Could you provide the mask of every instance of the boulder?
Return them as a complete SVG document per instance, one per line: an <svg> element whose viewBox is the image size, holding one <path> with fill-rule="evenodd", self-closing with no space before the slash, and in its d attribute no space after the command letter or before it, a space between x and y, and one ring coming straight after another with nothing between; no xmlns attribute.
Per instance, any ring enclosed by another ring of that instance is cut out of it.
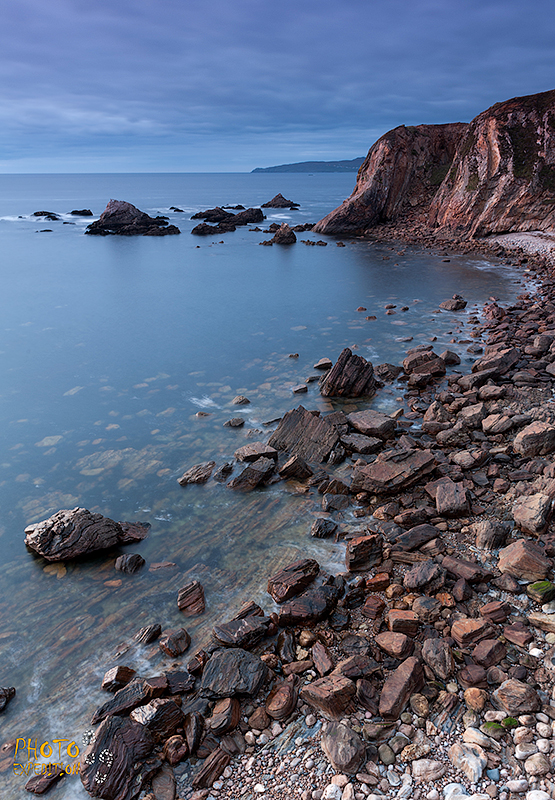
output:
<svg viewBox="0 0 555 800"><path fill-rule="evenodd" d="M505 544L509 532L507 524L494 520L485 520L473 524L472 529L476 537L475 543L477 548L481 550L491 550L496 549Z"/></svg>
<svg viewBox="0 0 555 800"><path fill-rule="evenodd" d="M467 490L461 482L456 483L448 478L437 486L436 497L436 507L439 515L449 517L466 516L470 511L470 504Z"/></svg>
<svg viewBox="0 0 555 800"><path fill-rule="evenodd" d="M215 626L212 633L214 639L220 644L227 647L239 647L247 649L251 648L267 635L270 622L270 618L261 616L252 615L241 619L232 620Z"/></svg>
<svg viewBox="0 0 555 800"><path fill-rule="evenodd" d="M323 714L327 719L340 720L356 691L356 687L352 680L343 676L332 674L313 681L302 688L300 695L303 701Z"/></svg>
<svg viewBox="0 0 555 800"><path fill-rule="evenodd" d="M546 556L542 547L536 543L526 539L520 539L500 550L498 565L500 572L509 574L518 580L537 581L545 578L552 566L551 560Z"/></svg>
<svg viewBox="0 0 555 800"><path fill-rule="evenodd" d="M281 420L276 430L270 438L268 444L280 451L286 451L293 455L299 456L307 461L320 463L327 460L339 441L339 434L334 426L327 422L325 418L312 414L300 405L298 408L286 413Z"/></svg>
<svg viewBox="0 0 555 800"><path fill-rule="evenodd" d="M366 746L358 734L348 726L341 723L328 722L324 724L321 739L321 747L336 772L349 775L353 775L359 772L366 760Z"/></svg>
<svg viewBox="0 0 555 800"><path fill-rule="evenodd" d="M254 442L243 446L234 453L235 458L239 461L249 463L257 461L259 458L263 458L277 460L278 454L276 449L262 442Z"/></svg>
<svg viewBox="0 0 555 800"><path fill-rule="evenodd" d="M451 630L451 636L460 646L464 647L479 641L484 638L491 637L492 632L492 628L485 619L461 618L454 621Z"/></svg>
<svg viewBox="0 0 555 800"><path fill-rule="evenodd" d="M231 756L220 747L216 747L208 756L192 780L192 785L194 789L200 789L210 787L222 774L231 761Z"/></svg>
<svg viewBox="0 0 555 800"><path fill-rule="evenodd" d="M520 360L520 353L518 349L514 348L506 348L485 354L472 365L472 373L488 371L494 377L499 377L509 371Z"/></svg>
<svg viewBox="0 0 555 800"><path fill-rule="evenodd" d="M279 683L274 687L266 699L265 709L267 713L272 719L279 720L283 720L290 716L297 706L298 690L298 678L294 675L290 675L286 680Z"/></svg>
<svg viewBox="0 0 555 800"><path fill-rule="evenodd" d="M324 619L334 608L343 590L340 584L336 583L334 579L329 576L322 575L306 591L283 604L279 612L278 620L281 627L294 626L313 623Z"/></svg>
<svg viewBox="0 0 555 800"><path fill-rule="evenodd" d="M388 631L381 633L374 637L375 642L385 653L394 658L401 660L411 655L414 648L414 643L412 639L404 633Z"/></svg>
<svg viewBox="0 0 555 800"><path fill-rule="evenodd" d="M160 649L170 657L175 658L183 653L189 648L191 640L190 636L184 628L170 629L163 631L159 643Z"/></svg>
<svg viewBox="0 0 555 800"><path fill-rule="evenodd" d="M384 684L379 698L379 714L383 717L396 719L404 708L411 694L420 690L424 684L424 678L421 664L417 657L411 656L404 661L394 672L389 675Z"/></svg>
<svg viewBox="0 0 555 800"><path fill-rule="evenodd" d="M180 485L184 486L190 483L195 484L203 484L209 479L215 466L215 461L209 461L193 466L182 475L177 481Z"/></svg>
<svg viewBox="0 0 555 800"><path fill-rule="evenodd" d="M349 348L345 348L332 368L323 379L320 389L321 393L324 397L370 397L374 395L378 385L374 375L373 365L361 356L354 355Z"/></svg>
<svg viewBox="0 0 555 800"><path fill-rule="evenodd" d="M122 665L118 665L108 670L105 674L102 681L101 686L102 689L109 692L115 692L122 688L132 680L136 673L134 669Z"/></svg>
<svg viewBox="0 0 555 800"><path fill-rule="evenodd" d="M406 572L403 578L403 586L410 591L416 591L425 590L428 592L432 592L444 585L445 575L445 570L431 558L425 561L417 563L413 568Z"/></svg>
<svg viewBox="0 0 555 800"><path fill-rule="evenodd" d="M317 518L311 526L310 535L316 538L326 538L334 534L338 526L332 519L326 518Z"/></svg>
<svg viewBox="0 0 555 800"><path fill-rule="evenodd" d="M297 238L294 232L287 223L282 223L272 239L272 243L287 245L292 244L297 242Z"/></svg>
<svg viewBox="0 0 555 800"><path fill-rule="evenodd" d="M180 708L173 700L166 698L158 698L151 701L147 704L136 708L130 712L129 718L134 721L139 723L149 730L156 741L161 741L176 733L177 728L182 726L183 722L183 714Z"/></svg>
<svg viewBox="0 0 555 800"><path fill-rule="evenodd" d="M383 541L381 534L373 534L375 535L362 536L349 540L347 543L345 559L346 568L349 572L368 569L382 562Z"/></svg>
<svg viewBox="0 0 555 800"><path fill-rule="evenodd" d="M300 207L298 203L288 200L280 193L278 193L269 201L261 205L261 208L279 208L296 209Z"/></svg>
<svg viewBox="0 0 555 800"><path fill-rule="evenodd" d="M146 537L150 525L138 523L132 525L128 523L119 523L98 513L93 513L83 508L75 508L71 510L60 510L44 521L30 525L25 530L25 544L48 561L60 561L72 559L93 552L133 541L139 541ZM132 527L126 530L125 524Z"/></svg>
<svg viewBox="0 0 555 800"><path fill-rule="evenodd" d="M379 454L374 462L363 467L356 467L352 480L351 489L353 493L365 491L380 494L392 494L401 491L415 483L434 469L436 465L435 457L431 451L411 449L403 450L391 449Z"/></svg>
<svg viewBox="0 0 555 800"><path fill-rule="evenodd" d="M495 707L506 712L512 716L534 713L540 709L541 705L540 699L536 691L530 684L512 678L503 682L492 694L492 701Z"/></svg>
<svg viewBox="0 0 555 800"><path fill-rule="evenodd" d="M305 461L298 456L292 456L279 470L280 477L285 480L294 479L301 481L307 480L309 478L313 475L313 471Z"/></svg>
<svg viewBox="0 0 555 800"><path fill-rule="evenodd" d="M440 680L446 681L454 672L455 664L453 655L450 645L443 639L426 639L422 647L422 657L426 663Z"/></svg>
<svg viewBox="0 0 555 800"><path fill-rule="evenodd" d="M231 489L248 493L260 485L263 485L269 481L274 473L276 464L274 458L258 458L255 462L249 463L245 469L237 476L230 481L227 485Z"/></svg>
<svg viewBox="0 0 555 800"><path fill-rule="evenodd" d="M255 696L260 689L267 673L267 668L259 657L240 648L234 648L215 652L206 665L201 678L200 691L202 696L215 698L242 695Z"/></svg>
<svg viewBox="0 0 555 800"><path fill-rule="evenodd" d="M395 431L396 423L392 417L383 413L370 409L354 412L347 415L347 419L349 423L358 433L368 437L377 437L384 440L392 437Z"/></svg>
<svg viewBox="0 0 555 800"><path fill-rule="evenodd" d="M467 303L461 295L455 294L453 297L440 303L439 307L445 310L452 311L457 311L462 310L467 307Z"/></svg>
<svg viewBox="0 0 555 800"><path fill-rule="evenodd" d="M532 458L539 455L541 456L549 454L555 450L555 426L545 422L535 421L521 430L516 436L513 443L514 450L520 455L524 457Z"/></svg>
<svg viewBox="0 0 555 800"><path fill-rule="evenodd" d="M228 697L217 701L215 705L211 716L207 721L207 726L211 732L217 736L222 736L236 728L239 723L241 714L241 707L238 699Z"/></svg>
<svg viewBox="0 0 555 800"><path fill-rule="evenodd" d="M147 759L153 749L154 739L148 730L143 725L126 718L112 716L105 720L96 731L91 743L82 751L80 763L80 777L84 787L92 796L108 798L112 800L135 800L141 792L142 788L147 781L162 764L158 759Z"/></svg>
<svg viewBox="0 0 555 800"><path fill-rule="evenodd" d="M304 591L307 587L316 577L320 570L319 564L313 559L302 559L285 567L269 579L268 584L268 592L277 603L282 603Z"/></svg>
<svg viewBox="0 0 555 800"><path fill-rule="evenodd" d="M130 203L111 199L98 220L88 226L85 233L92 235L107 235L111 234L120 235L160 235L179 234L180 230L175 225L169 225L166 217L159 216L154 218L143 212Z"/></svg>
<svg viewBox="0 0 555 800"><path fill-rule="evenodd" d="M476 784L480 782L488 761L486 754L482 748L476 744L457 742L450 747L448 752L449 758L455 769L463 773L467 779L471 784Z"/></svg>
<svg viewBox="0 0 555 800"><path fill-rule="evenodd" d="M542 493L537 493L532 495L521 497L517 499L513 506L512 512L514 520L519 529L529 534L538 536L546 531L552 512L552 498Z"/></svg>

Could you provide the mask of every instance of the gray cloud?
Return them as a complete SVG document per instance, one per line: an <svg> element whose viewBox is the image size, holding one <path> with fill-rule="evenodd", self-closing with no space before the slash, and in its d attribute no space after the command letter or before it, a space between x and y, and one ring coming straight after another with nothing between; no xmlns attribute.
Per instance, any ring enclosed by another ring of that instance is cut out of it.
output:
<svg viewBox="0 0 555 800"><path fill-rule="evenodd" d="M119 169L201 170L250 169L254 166L313 158L346 158L362 155L379 135L395 125L466 120L498 100L553 88L555 16L550 0L525 6L522 0L456 0L304 0L282 0L280 7L254 0L200 2L196 0L117 0L85 4L78 0L22 0L4 7L0 40L0 170L51 170L63 162L74 170Z"/></svg>

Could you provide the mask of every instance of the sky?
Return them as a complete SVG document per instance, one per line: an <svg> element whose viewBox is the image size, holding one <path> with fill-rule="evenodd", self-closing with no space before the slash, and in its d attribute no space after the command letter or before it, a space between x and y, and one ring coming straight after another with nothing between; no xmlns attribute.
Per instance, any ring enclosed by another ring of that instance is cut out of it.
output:
<svg viewBox="0 0 555 800"><path fill-rule="evenodd" d="M365 154L377 138L396 125L468 121L497 101L555 88L555 5L552 0L325 0L282 0L275 4L257 0L0 0L0 173L48 172L246 172L258 167L309 160L351 159Z"/></svg>

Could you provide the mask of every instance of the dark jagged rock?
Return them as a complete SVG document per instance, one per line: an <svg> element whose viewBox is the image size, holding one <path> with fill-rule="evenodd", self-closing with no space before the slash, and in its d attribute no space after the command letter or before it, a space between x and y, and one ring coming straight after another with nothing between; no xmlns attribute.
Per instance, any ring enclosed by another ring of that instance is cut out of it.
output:
<svg viewBox="0 0 555 800"><path fill-rule="evenodd" d="M115 570L129 574L133 574L142 568L146 562L144 558L139 554L125 554L118 557L115 562Z"/></svg>
<svg viewBox="0 0 555 800"><path fill-rule="evenodd" d="M227 647L239 647L247 649L251 648L259 641L267 635L270 622L269 617L264 617L251 615L244 618L223 623L214 627L212 634L215 640L220 644Z"/></svg>
<svg viewBox="0 0 555 800"><path fill-rule="evenodd" d="M300 207L298 204L286 199L280 192L269 201L261 205L262 208L281 208L296 209Z"/></svg>
<svg viewBox="0 0 555 800"><path fill-rule="evenodd" d="M181 710L173 700L165 698L158 698L151 701L147 704L136 708L130 714L130 719L140 724L149 730L155 740L160 740L165 739L174 734L183 722L183 715Z"/></svg>
<svg viewBox="0 0 555 800"><path fill-rule="evenodd" d="M315 462L320 463L326 461L339 441L339 435L335 427L323 418L310 413L303 406L285 413L276 430L269 439L269 445L281 451L286 451L293 455L297 455L309 462Z"/></svg>
<svg viewBox="0 0 555 800"><path fill-rule="evenodd" d="M282 223L277 231L271 241L272 243L284 245L288 245L296 243L297 239L294 232L287 223Z"/></svg>
<svg viewBox="0 0 555 800"><path fill-rule="evenodd" d="M235 698L224 698L216 703L211 717L207 721L207 725L211 732L218 736L222 736L236 728L240 720L241 712L240 702Z"/></svg>
<svg viewBox="0 0 555 800"><path fill-rule="evenodd" d="M333 535L337 529L337 523L328 518L317 518L312 524L310 532L311 536L318 538L326 538Z"/></svg>
<svg viewBox="0 0 555 800"><path fill-rule="evenodd" d="M122 688L130 682L137 672L133 669L123 665L119 665L112 668L105 673L102 681L101 688L106 691L115 692Z"/></svg>
<svg viewBox="0 0 555 800"><path fill-rule="evenodd" d="M352 480L351 489L354 493L364 491L380 494L391 494L410 486L435 468L436 462L432 451L409 449L407 450L388 450L379 454L374 462L366 466L356 468Z"/></svg>
<svg viewBox="0 0 555 800"><path fill-rule="evenodd" d="M305 590L308 585L313 582L320 570L319 564L313 559L302 559L285 567L269 579L268 584L268 592L277 603L282 603L299 594Z"/></svg>
<svg viewBox="0 0 555 800"><path fill-rule="evenodd" d="M162 629L160 624L155 624L147 626L140 629L136 635L134 636L134 640L141 644L149 644L156 640L161 635Z"/></svg>
<svg viewBox="0 0 555 800"><path fill-rule="evenodd" d="M313 475L313 470L308 466L304 460L298 456L292 456L279 470L280 477L286 480L289 479L295 479L301 481L306 480Z"/></svg>
<svg viewBox="0 0 555 800"><path fill-rule="evenodd" d="M258 208L251 208L241 211L237 214L233 214L219 207L205 211L196 213L190 219L202 219L206 221L194 227L191 233L195 235L207 235L228 233L234 231L237 227L260 222L265 218L263 212ZM209 225L209 223L218 223L214 225Z"/></svg>
<svg viewBox="0 0 555 800"><path fill-rule="evenodd" d="M192 784L193 788L197 789L211 786L221 775L232 759L229 754L224 751L221 747L217 747L206 759L198 772L193 779Z"/></svg>
<svg viewBox="0 0 555 800"><path fill-rule="evenodd" d="M244 694L253 696L257 694L267 674L267 668L259 657L240 648L235 648L215 652L205 667L201 680L200 691L203 696L210 697L227 697Z"/></svg>
<svg viewBox="0 0 555 800"><path fill-rule="evenodd" d="M42 765L42 774L33 776L25 785L26 791L34 794L41 795L46 793L66 774L64 769L61 765L50 763L52 764Z"/></svg>
<svg viewBox="0 0 555 800"><path fill-rule="evenodd" d="M191 640L190 636L184 628L165 630L159 642L159 646L162 651L171 657L175 658L185 652L189 648Z"/></svg>
<svg viewBox="0 0 555 800"><path fill-rule="evenodd" d="M154 219L128 202L111 199L98 220L88 226L85 233L92 235L144 235L159 236L181 233L175 225L169 225L166 217L159 216Z"/></svg>
<svg viewBox="0 0 555 800"><path fill-rule="evenodd" d="M379 703L379 714L385 718L397 718L405 706L411 694L420 690L424 683L422 666L418 658L410 656L386 679L381 692Z"/></svg>
<svg viewBox="0 0 555 800"><path fill-rule="evenodd" d="M347 542L346 554L345 559L346 569L350 572L369 569L382 561L383 540L380 534L361 536L352 539Z"/></svg>
<svg viewBox="0 0 555 800"><path fill-rule="evenodd" d="M302 700L309 705L321 712L327 719L336 720L341 718L356 692L355 684L349 679L340 675L328 675L304 686L300 694Z"/></svg>
<svg viewBox="0 0 555 800"><path fill-rule="evenodd" d="M187 671L177 670L172 670L165 673L165 677L167 681L168 689L169 693L173 695L189 693L194 687L195 681L195 677Z"/></svg>
<svg viewBox="0 0 555 800"><path fill-rule="evenodd" d="M144 538L148 531L147 527L140 525L132 526L126 530L125 525L83 508L76 508L72 510L61 510L46 520L29 526L25 530L25 544L49 561L60 561L74 558L93 552Z"/></svg>
<svg viewBox="0 0 555 800"><path fill-rule="evenodd" d="M365 396L370 397L374 395L379 385L375 378L372 364L361 356L354 355L349 348L345 348L332 368L323 380L320 390L323 397L360 397Z"/></svg>
<svg viewBox="0 0 555 800"><path fill-rule="evenodd" d="M201 584L196 579L179 589L177 603L179 610L186 616L195 616L201 614L205 611L205 603L204 590Z"/></svg>
<svg viewBox="0 0 555 800"><path fill-rule="evenodd" d="M93 216L93 212L89 209L83 209L81 210L73 210L69 213L73 216L81 216L88 217Z"/></svg>
<svg viewBox="0 0 555 800"><path fill-rule="evenodd" d="M309 589L291 600L283 604L279 613L279 625L283 627L314 623L323 619L328 616L338 602L343 590L331 576L321 576Z"/></svg>
<svg viewBox="0 0 555 800"><path fill-rule="evenodd" d="M141 725L128 719L117 717L110 717L104 721L96 732L93 741L82 751L80 766L80 777L85 788L92 796L113 800L135 800L139 795L144 784L162 764L158 759L147 759L153 748L153 738L147 729Z"/></svg>
<svg viewBox="0 0 555 800"><path fill-rule="evenodd" d="M346 416L348 422L358 433L368 437L377 437L383 440L390 438L394 434L396 423L390 416L369 408L365 410L352 413Z"/></svg>
<svg viewBox="0 0 555 800"><path fill-rule="evenodd" d="M190 484L202 484L208 481L215 466L214 460L193 466L188 470L178 479L178 483L183 486Z"/></svg>
<svg viewBox="0 0 555 800"><path fill-rule="evenodd" d="M16 689L13 687L0 687L0 713L5 709L10 700L14 697L16 693Z"/></svg>
<svg viewBox="0 0 555 800"><path fill-rule="evenodd" d="M92 718L92 724L96 724L107 717L127 713L155 696L152 693L150 688L143 678L137 676L120 689L115 692L114 696L95 711ZM162 694L161 690L158 694Z"/></svg>
<svg viewBox="0 0 555 800"><path fill-rule="evenodd" d="M276 463L274 459L264 458L259 458L250 464L236 477L231 480L227 485L229 488L240 491L247 492L251 491L260 485L269 481L275 471Z"/></svg>
<svg viewBox="0 0 555 800"><path fill-rule="evenodd" d="M352 775L358 772L366 761L366 745L357 733L348 726L341 723L328 723L324 725L321 741L321 746L332 766L336 772Z"/></svg>
<svg viewBox="0 0 555 800"><path fill-rule="evenodd" d="M234 454L235 458L239 461L250 463L262 458L277 460L278 454L274 448L262 442L253 442L253 443L245 445L238 449Z"/></svg>

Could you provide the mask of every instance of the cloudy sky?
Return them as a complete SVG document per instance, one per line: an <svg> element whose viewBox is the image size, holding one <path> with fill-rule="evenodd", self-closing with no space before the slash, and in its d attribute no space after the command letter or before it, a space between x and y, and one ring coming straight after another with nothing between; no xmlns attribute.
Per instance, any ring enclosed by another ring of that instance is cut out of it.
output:
<svg viewBox="0 0 555 800"><path fill-rule="evenodd" d="M14 0L0 0L0 172L80 172L249 171L255 167L306 160L361 157L381 134L395 125L467 121L496 101L555 88L555 7L552 0L331 0L283 0L271 4L262 0Z"/></svg>

